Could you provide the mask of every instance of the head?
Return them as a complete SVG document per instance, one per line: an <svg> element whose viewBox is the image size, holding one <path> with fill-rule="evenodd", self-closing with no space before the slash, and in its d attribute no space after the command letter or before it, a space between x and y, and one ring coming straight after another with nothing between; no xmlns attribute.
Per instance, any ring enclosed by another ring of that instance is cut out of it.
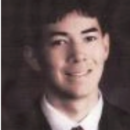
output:
<svg viewBox="0 0 130 130"><path fill-rule="evenodd" d="M25 57L27 61L35 71L42 73L46 79L48 85L47 88L47 93L50 95L61 97L81 98L90 95L95 95L98 93L99 85L103 71L105 63L108 57L109 51L109 36L107 30L106 17L103 13L105 8L102 0L100 4L95 0L72 0L70 1L66 0L60 1L62 0L51 0L50 5L44 16L40 17L39 28L39 34L35 37L34 44L29 45L25 47ZM35 41L37 38L37 42Z"/></svg>

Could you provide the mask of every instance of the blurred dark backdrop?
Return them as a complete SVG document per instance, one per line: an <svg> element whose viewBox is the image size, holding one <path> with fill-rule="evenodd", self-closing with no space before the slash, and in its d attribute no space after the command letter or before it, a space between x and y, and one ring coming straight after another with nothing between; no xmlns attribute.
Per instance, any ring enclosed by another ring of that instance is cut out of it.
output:
<svg viewBox="0 0 130 130"><path fill-rule="evenodd" d="M39 75L32 71L29 67L24 61L22 52L23 48L22 46L23 40L26 34L26 29L28 28L29 8L30 0L21 0L23 1L15 0L3 0L2 3L2 112L4 115L5 120L8 120L8 114L11 110L16 113L21 109L23 111L31 104L33 99L37 97L42 89L39 87L41 82ZM130 0L116 0L111 3L116 5L115 6L111 15L110 26L111 46L111 50L110 57L106 65L105 71L101 87L104 94L108 100L112 103L129 112L130 112L130 54ZM25 107L23 107L23 103Z"/></svg>

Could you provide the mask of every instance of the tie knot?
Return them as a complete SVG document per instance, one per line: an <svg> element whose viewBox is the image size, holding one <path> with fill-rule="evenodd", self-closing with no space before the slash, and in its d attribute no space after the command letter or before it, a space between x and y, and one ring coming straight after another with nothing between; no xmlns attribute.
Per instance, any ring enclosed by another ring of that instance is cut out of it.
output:
<svg viewBox="0 0 130 130"><path fill-rule="evenodd" d="M78 127L74 127L70 130L82 130L84 129L80 126L76 126Z"/></svg>

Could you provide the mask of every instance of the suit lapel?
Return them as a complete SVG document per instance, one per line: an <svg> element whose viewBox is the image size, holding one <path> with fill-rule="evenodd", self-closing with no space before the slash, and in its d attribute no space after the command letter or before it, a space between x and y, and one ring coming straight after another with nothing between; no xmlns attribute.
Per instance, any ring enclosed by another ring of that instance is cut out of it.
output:
<svg viewBox="0 0 130 130"><path fill-rule="evenodd" d="M43 113L41 109L40 103L39 102L36 106L35 112L36 114L36 119L35 119L37 123L37 130L51 130L51 128L48 122Z"/></svg>
<svg viewBox="0 0 130 130"><path fill-rule="evenodd" d="M105 101L103 111L99 125L99 130L126 130L124 129L123 129L121 123L119 123L119 117L120 119L119 115L116 114L116 109L110 105L107 101Z"/></svg>
<svg viewBox="0 0 130 130"><path fill-rule="evenodd" d="M124 130L119 122L119 117L117 116L120 116L116 114L116 110L106 101L105 101L102 114L101 119L99 125L99 130ZM37 113L38 117L37 118L38 122L38 126L39 130L51 130L51 128L49 124L46 119L41 110L41 108L38 104L37 112L39 113Z"/></svg>
<svg viewBox="0 0 130 130"><path fill-rule="evenodd" d="M104 105L102 114L101 119L99 125L99 130L129 130L128 128L124 128L124 126L121 122L121 118L122 116L120 112L119 112L117 108L111 105L106 101L104 101ZM39 103L36 105L34 106L37 106L35 110L35 114L36 116L35 121L37 122L37 126L35 128L38 130L52 130L48 122L43 113L41 109L41 105L40 107Z"/></svg>

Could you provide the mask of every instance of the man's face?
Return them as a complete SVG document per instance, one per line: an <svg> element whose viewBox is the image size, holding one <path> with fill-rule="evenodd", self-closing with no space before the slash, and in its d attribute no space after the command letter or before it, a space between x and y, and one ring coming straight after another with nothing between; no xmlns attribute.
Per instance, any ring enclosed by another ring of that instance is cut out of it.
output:
<svg viewBox="0 0 130 130"><path fill-rule="evenodd" d="M109 45L108 35L103 35L98 22L96 18L93 18L81 15L75 12L70 12L72 13L67 14L63 19L55 23L49 24L47 25L46 36L45 44L43 46L43 55L47 64L47 72L49 76L48 77L50 85L55 88L62 92L70 94L75 97L79 97L86 96L89 94L93 94L97 92L98 90L98 85L103 71L104 65L104 63L108 57Z"/></svg>

